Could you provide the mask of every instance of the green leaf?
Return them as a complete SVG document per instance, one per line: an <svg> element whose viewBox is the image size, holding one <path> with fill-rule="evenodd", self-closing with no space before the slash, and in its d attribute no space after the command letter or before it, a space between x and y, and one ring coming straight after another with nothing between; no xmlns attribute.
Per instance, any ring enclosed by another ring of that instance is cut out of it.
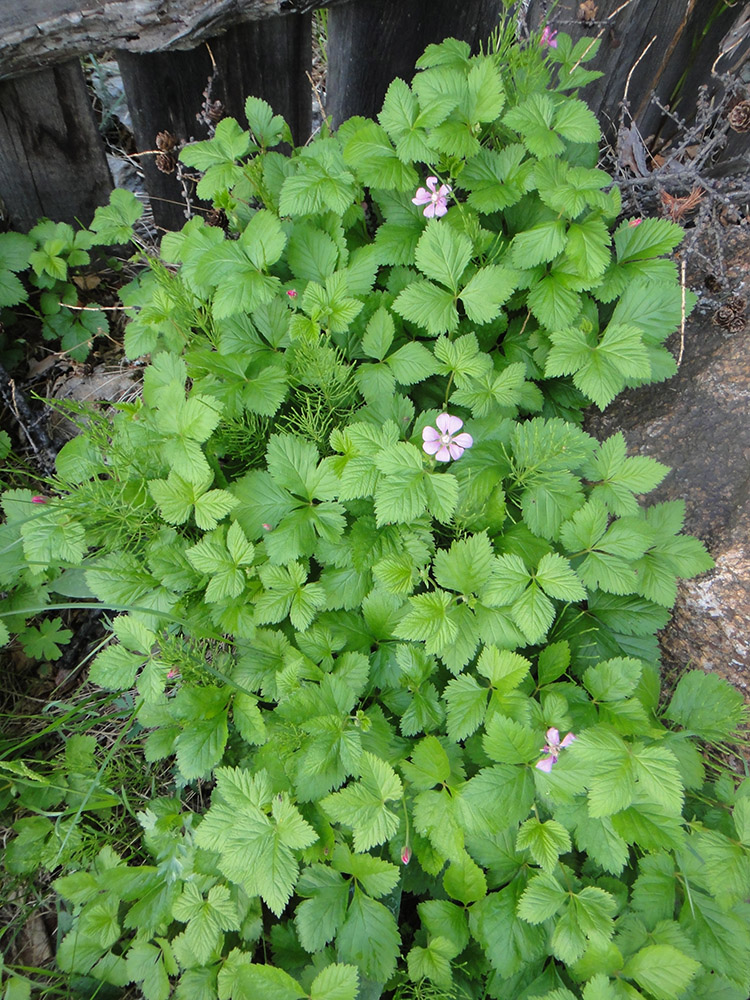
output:
<svg viewBox="0 0 750 1000"><path fill-rule="evenodd" d="M564 150L564 143L552 128L555 112L555 105L552 97L547 94L533 93L528 98L506 112L503 118L503 124L519 133L523 137L524 145L535 156L539 158L561 154Z"/></svg>
<svg viewBox="0 0 750 1000"><path fill-rule="evenodd" d="M520 275L511 269L494 265L479 268L460 291L459 296L468 317L472 322L483 324L493 321L499 316L500 308L510 297L518 285Z"/></svg>
<svg viewBox="0 0 750 1000"><path fill-rule="evenodd" d="M450 761L445 751L437 738L433 736L428 736L418 742L411 753L411 760L401 763L401 769L406 779L414 789L422 791L447 782L450 776Z"/></svg>
<svg viewBox="0 0 750 1000"><path fill-rule="evenodd" d="M639 330L635 327L610 323L604 334L598 342L581 329L573 328L550 334L553 346L548 355L545 365L545 373L549 376L574 374L574 384L603 410L623 388L628 377L647 377L650 371L648 356Z"/></svg>
<svg viewBox="0 0 750 1000"><path fill-rule="evenodd" d="M314 953L323 949L334 937L345 918L349 895L349 884L339 872L325 866L316 864L305 868L296 887L296 894L306 898L297 907L295 917L295 925L300 942L308 952Z"/></svg>
<svg viewBox="0 0 750 1000"><path fill-rule="evenodd" d="M287 241L286 235L277 216L269 211L265 210L259 210L254 213L241 235L238 242L253 265L260 271L267 270L280 259Z"/></svg>
<svg viewBox="0 0 750 1000"><path fill-rule="evenodd" d="M130 981L139 983L144 997L148 1000L167 1000L171 991L169 979L165 966L163 954L161 949L144 941L136 941L127 952L126 958L128 974Z"/></svg>
<svg viewBox="0 0 750 1000"><path fill-rule="evenodd" d="M71 630L62 628L62 619L58 617L53 619L45 619L40 623L39 628L27 627L20 637L26 655L34 659L53 661L58 659L63 655L59 645L67 644L74 634Z"/></svg>
<svg viewBox="0 0 750 1000"><path fill-rule="evenodd" d="M356 170L360 180L367 187L408 191L417 188L418 175L410 163L403 163L392 146L385 130L373 122L367 122L350 136L344 147L344 161Z"/></svg>
<svg viewBox="0 0 750 1000"><path fill-rule="evenodd" d="M262 996L266 1000L303 1000L307 995L296 980L282 969L266 964L255 964L246 960L250 957L234 949L218 973L218 995L221 1000L254 1000Z"/></svg>
<svg viewBox="0 0 750 1000"><path fill-rule="evenodd" d="M633 694L640 679L642 671L642 663L638 660L627 658L614 658L589 669L584 673L583 684L596 701L615 701L628 698Z"/></svg>
<svg viewBox="0 0 750 1000"><path fill-rule="evenodd" d="M514 266L524 269L533 268L539 264L551 261L564 250L567 242L566 227L562 220L553 220L540 223L516 235L512 242L511 256Z"/></svg>
<svg viewBox="0 0 750 1000"><path fill-rule="evenodd" d="M621 263L661 256L670 253L682 240L684 232L680 226L665 219L645 218L636 226L632 226L625 220L614 233L614 240L618 258Z"/></svg>
<svg viewBox="0 0 750 1000"><path fill-rule="evenodd" d="M219 852L219 868L226 877L241 886L251 896L260 895L272 911L279 917L289 899L299 873L295 852L308 847L318 839L316 833L302 818L299 812L284 795L272 798L270 818L266 812L267 799L260 780L253 780L241 769L224 767L216 770L216 788L211 805L196 835L199 845Z"/></svg>
<svg viewBox="0 0 750 1000"><path fill-rule="evenodd" d="M498 713L492 716L486 724L482 744L485 752L492 760L506 764L526 764L536 760L539 756L540 739L534 730Z"/></svg>
<svg viewBox="0 0 750 1000"><path fill-rule="evenodd" d="M358 970L354 965L332 964L323 969L314 979L310 987L310 1000L356 1000L359 990L359 977Z"/></svg>
<svg viewBox="0 0 750 1000"><path fill-rule="evenodd" d="M458 314L455 303L455 297L453 292L418 277L401 291L393 304L393 309L405 319L415 323L432 336L454 331L458 324Z"/></svg>
<svg viewBox="0 0 750 1000"><path fill-rule="evenodd" d="M454 957L451 944L442 937L436 937L431 939L426 947L416 945L411 948L407 956L407 966L410 979L414 982L420 982L425 979L432 981L436 986L450 988L452 984L452 976L450 959Z"/></svg>
<svg viewBox="0 0 750 1000"><path fill-rule="evenodd" d="M584 600L586 593L568 560L556 553L547 553L541 558L534 576L535 581L549 596L559 600L572 602Z"/></svg>
<svg viewBox="0 0 750 1000"><path fill-rule="evenodd" d="M479 728L484 719L488 697L487 687L481 687L470 674L462 674L447 683L443 696L447 704L447 733L450 739L457 742L465 739Z"/></svg>
<svg viewBox="0 0 750 1000"><path fill-rule="evenodd" d="M577 143L598 143L601 137L601 131L596 117L583 101L573 98L567 98L562 101L558 102L554 117L554 129L567 140Z"/></svg>
<svg viewBox="0 0 750 1000"><path fill-rule="evenodd" d="M282 138L286 125L283 118L279 115L274 115L271 106L265 101L256 97L251 96L246 99L244 107L245 115L254 138L263 147L275 146Z"/></svg>
<svg viewBox="0 0 750 1000"><path fill-rule="evenodd" d="M217 124L214 136L211 140L187 144L180 153L180 160L187 165L205 171L215 165L223 165L228 162L232 163L246 154L250 147L250 137L248 132L243 131L235 119L228 117L223 119Z"/></svg>
<svg viewBox="0 0 750 1000"><path fill-rule="evenodd" d="M560 274L553 270L539 280L528 294L527 301L528 307L536 319L549 330L559 330L569 326L574 322L581 309L581 297Z"/></svg>
<svg viewBox="0 0 750 1000"><path fill-rule="evenodd" d="M441 587L464 594L479 593L484 585L488 582L492 570L493 558L493 551L491 543L484 532L465 539L452 542L449 550L439 550L435 556L434 565L435 579Z"/></svg>
<svg viewBox="0 0 750 1000"><path fill-rule="evenodd" d="M412 342L405 344L392 354L388 356L385 360L397 382L402 385L411 385L424 380L435 373L436 367L434 356L420 344Z"/></svg>
<svg viewBox="0 0 750 1000"><path fill-rule="evenodd" d="M686 673L680 680L665 714L667 718L705 740L718 742L730 738L738 729L745 715L742 697L727 681L716 675L697 670Z"/></svg>
<svg viewBox="0 0 750 1000"><path fill-rule="evenodd" d="M547 872L552 872L557 865L559 855L564 854L571 850L571 842L569 834L565 827L554 820L549 820L542 822L536 817L532 817L522 824L519 829L516 841L516 851L528 849L534 861Z"/></svg>
<svg viewBox="0 0 750 1000"><path fill-rule="evenodd" d="M143 214L143 206L133 193L125 189L117 188L111 192L109 205L97 207L89 228L98 235L97 244L127 244L133 237L133 225Z"/></svg>
<svg viewBox="0 0 750 1000"><path fill-rule="evenodd" d="M384 905L366 896L359 888L355 887L352 901L344 924L337 937L338 958L358 965L364 976L379 983L385 983L395 971L401 940L394 917Z"/></svg>
<svg viewBox="0 0 750 1000"><path fill-rule="evenodd" d="M443 887L448 895L462 903L468 905L484 898L487 893L487 882L483 871L469 855L465 850L456 857L452 858L443 878Z"/></svg>
<svg viewBox="0 0 750 1000"><path fill-rule="evenodd" d="M518 916L528 923L535 924L541 923L556 914L567 898L568 894L553 875L545 873L534 876L529 882L518 903Z"/></svg>
<svg viewBox="0 0 750 1000"><path fill-rule="evenodd" d="M700 968L701 964L669 944L657 944L642 948L627 961L623 969L623 975L633 980L657 1000L676 1000L685 990Z"/></svg>
<svg viewBox="0 0 750 1000"><path fill-rule="evenodd" d="M343 823L353 829L355 851L363 852L390 839L398 827L398 817L385 803L400 799L403 790L401 782L391 767L371 753L365 752L360 760L360 779L339 792L335 792L322 800L320 805L334 821Z"/></svg>
<svg viewBox="0 0 750 1000"><path fill-rule="evenodd" d="M425 276L449 288L456 294L458 287L458 283L472 256L472 244L468 238L433 218L428 222L424 232L417 245L415 253L416 265Z"/></svg>

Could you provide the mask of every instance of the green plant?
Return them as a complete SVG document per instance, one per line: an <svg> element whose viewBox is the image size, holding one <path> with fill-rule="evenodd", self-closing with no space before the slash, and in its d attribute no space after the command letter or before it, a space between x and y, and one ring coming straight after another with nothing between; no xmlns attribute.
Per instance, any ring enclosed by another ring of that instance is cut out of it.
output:
<svg viewBox="0 0 750 1000"><path fill-rule="evenodd" d="M135 692L146 762L174 761L176 794L153 799L139 814L145 855L128 861L105 844L93 864L57 878L71 925L57 952L62 970L120 987L135 983L146 999L351 1000L390 995L606 1000L743 998L749 986L750 781L705 771L699 745L732 740L744 717L741 697L717 677L688 672L661 708L656 632L666 623L678 581L713 565L700 542L682 533L682 503L639 504L668 471L653 459L628 455L621 433L599 444L579 426L585 405L605 406L625 387L668 377L675 365L663 342L693 303L666 256L681 240L680 227L657 219L617 221L619 194L596 164L599 126L575 91L593 75L582 67L596 47L558 35L557 47L513 45L508 32L483 56L453 39L427 49L412 86L394 80L377 122L355 118L286 157L271 148L289 132L262 100L247 99L248 131L230 118L180 156L204 174L197 191L229 216L229 235L197 218L163 240L159 260L122 294L133 315L124 340L130 357L151 353L139 401L113 406L59 452L54 497L36 506L27 490L4 494L2 586L12 594L4 619L23 638L28 613L65 596L115 610L111 642L93 660L89 680L110 692ZM208 808L187 805L184 790L202 788Z"/></svg>
<svg viewBox="0 0 750 1000"><path fill-rule="evenodd" d="M104 311L94 307L80 305L80 288L75 283L79 270L91 264L91 247L127 242L133 237L132 225L143 212L133 194L122 190L114 190L109 205L97 209L90 228L76 231L68 224L42 220L27 235L10 232L0 234L0 318L11 326L17 319L13 310L22 304L41 324L43 339L59 341L62 350L75 360L82 361L88 356L93 338L110 328ZM3 344L3 355L13 360L15 356L13 344ZM26 275L25 284L18 275Z"/></svg>

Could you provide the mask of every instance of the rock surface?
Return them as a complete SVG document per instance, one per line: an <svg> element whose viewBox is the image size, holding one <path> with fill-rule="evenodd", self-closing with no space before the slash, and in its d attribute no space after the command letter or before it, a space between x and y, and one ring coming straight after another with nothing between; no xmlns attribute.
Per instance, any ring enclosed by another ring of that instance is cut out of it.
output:
<svg viewBox="0 0 750 1000"><path fill-rule="evenodd" d="M681 582L672 620L661 636L665 667L670 670L700 667L729 679L750 701L750 350L750 321L743 330L737 322L732 331L715 323L715 307L700 302L686 324L682 359L678 373L667 382L623 393L604 413L589 413L587 430L601 439L621 429L627 438L629 452L649 455L672 467L672 472L646 500L651 503L682 498L686 504L685 530L704 540L716 563L715 569L692 580ZM726 229L722 240L727 279L719 292L706 293L714 277L703 271L688 272L688 284L698 292L727 302L732 296L746 298L750 288L750 228L731 226ZM681 337L677 333L668 344L678 357Z"/></svg>

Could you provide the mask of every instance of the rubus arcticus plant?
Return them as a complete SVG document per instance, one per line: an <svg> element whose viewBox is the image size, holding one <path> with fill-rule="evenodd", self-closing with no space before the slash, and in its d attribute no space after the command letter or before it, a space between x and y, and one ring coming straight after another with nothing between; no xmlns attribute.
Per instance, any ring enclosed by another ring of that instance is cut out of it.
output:
<svg viewBox="0 0 750 1000"><path fill-rule="evenodd" d="M730 741L743 719L742 698L717 676L686 672L667 704L661 704L657 631L666 623L678 580L713 565L700 542L682 533L682 503L640 504L668 470L653 459L628 455L621 433L599 443L580 427L585 406L606 407L623 388L666 379L676 368L663 343L693 304L669 258L682 230L666 219L618 220L620 194L596 163L600 128L576 91L597 75L583 68L597 47L560 34L549 44L517 45L509 32L478 56L452 38L427 48L412 84L394 80L376 121L355 117L286 156L273 149L289 130L261 99L246 100L247 129L230 117L179 155L202 175L197 194L227 214L228 232L194 218L162 240L161 253L124 292L129 357L150 355L140 399L91 414L79 435L63 447L46 497L11 489L3 496L3 622L32 650L65 642L60 624L35 626L30 612L80 603L112 611L111 640L91 662L90 682L131 701L147 762L174 762L173 796L153 798L138 814L143 842L122 857L106 844L88 867L69 864L55 884L66 919L56 958L62 971L117 988L133 984L149 1000L347 1000L413 996L565 1000L744 1000L750 987L750 782L706 763L700 747ZM49 867L48 834L20 812L15 830ZM18 761L9 781L23 808L30 780Z"/></svg>

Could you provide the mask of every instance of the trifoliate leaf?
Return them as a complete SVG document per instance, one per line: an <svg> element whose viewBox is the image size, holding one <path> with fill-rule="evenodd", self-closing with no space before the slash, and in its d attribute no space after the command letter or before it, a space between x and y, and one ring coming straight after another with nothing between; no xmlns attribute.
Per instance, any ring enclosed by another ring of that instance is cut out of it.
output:
<svg viewBox="0 0 750 1000"><path fill-rule="evenodd" d="M516 841L516 847L518 851L528 849L534 861L547 872L552 872L556 866L559 855L567 853L571 848L571 842L569 834L565 827L554 820L540 821L536 816L527 820L519 829Z"/></svg>
<svg viewBox="0 0 750 1000"><path fill-rule="evenodd" d="M395 832L398 826L398 817L385 803L401 798L402 786L398 777L389 765L372 754L364 753L360 761L361 778L356 782L322 800L321 806L334 821L343 823L353 829L355 851L363 852L388 840Z"/></svg>

